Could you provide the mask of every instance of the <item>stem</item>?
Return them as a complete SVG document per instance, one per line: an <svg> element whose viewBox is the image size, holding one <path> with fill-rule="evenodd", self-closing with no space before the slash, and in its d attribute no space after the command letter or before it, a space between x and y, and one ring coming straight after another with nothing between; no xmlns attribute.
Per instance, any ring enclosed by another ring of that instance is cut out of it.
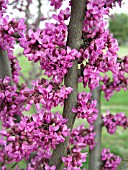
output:
<svg viewBox="0 0 128 170"><path fill-rule="evenodd" d="M68 33L67 46L70 46L72 50L73 49L78 49L78 51L83 43L82 36L82 31L85 14L86 6L86 0L72 0L71 3L71 17L68 29ZM77 103L78 85L78 61L77 59L73 61L73 65L72 68L69 69L67 74L65 76L65 85L68 87L72 87L73 89L72 93L69 95L68 99L65 100L64 104L63 117L68 119L67 126L71 131L76 117L74 113L72 113L72 108L75 107L76 107ZM56 170L60 170L62 162L61 158L67 155L67 148L69 140L69 137L67 137L64 143L60 143L57 147L53 152L53 154L49 163L51 165L56 165Z"/></svg>
<svg viewBox="0 0 128 170"><path fill-rule="evenodd" d="M42 15L41 11L41 7L42 5L41 0L38 0L38 14L36 26L36 29L39 28L41 16Z"/></svg>
<svg viewBox="0 0 128 170"><path fill-rule="evenodd" d="M0 79L2 79L2 81L5 77L6 76L10 77L10 78L12 77L10 64L8 58L7 53L4 49L3 51L0 47ZM10 84L10 85L14 84L12 82L12 79L11 79Z"/></svg>
<svg viewBox="0 0 128 170"><path fill-rule="evenodd" d="M97 101L98 117L94 124L96 134L95 139L96 145L94 149L89 151L89 170L100 170L101 168L101 140L102 126L101 111L101 90L99 85L98 87L93 90L92 93L92 99L96 99Z"/></svg>
<svg viewBox="0 0 128 170"><path fill-rule="evenodd" d="M14 164L11 168L13 169L18 163L17 161L15 164L14 162Z"/></svg>

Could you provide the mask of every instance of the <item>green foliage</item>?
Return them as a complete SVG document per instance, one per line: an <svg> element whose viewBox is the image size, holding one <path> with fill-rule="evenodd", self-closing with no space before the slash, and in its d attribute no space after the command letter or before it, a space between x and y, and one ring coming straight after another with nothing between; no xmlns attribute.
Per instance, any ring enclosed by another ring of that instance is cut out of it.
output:
<svg viewBox="0 0 128 170"><path fill-rule="evenodd" d="M128 42L128 15L123 13L122 14L118 14L112 15L109 21L109 27L110 31L114 34L114 36L118 41L120 44L124 44Z"/></svg>

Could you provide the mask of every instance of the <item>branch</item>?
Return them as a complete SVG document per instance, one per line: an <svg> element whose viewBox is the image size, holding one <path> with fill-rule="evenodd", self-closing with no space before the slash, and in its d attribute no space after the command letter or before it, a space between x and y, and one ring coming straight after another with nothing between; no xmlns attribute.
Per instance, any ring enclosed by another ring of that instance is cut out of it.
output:
<svg viewBox="0 0 128 170"><path fill-rule="evenodd" d="M41 0L38 0L38 15L37 19L36 28L39 28L40 21L41 15L42 14L41 11L41 7L42 5Z"/></svg>
<svg viewBox="0 0 128 170"><path fill-rule="evenodd" d="M14 1L10 3L8 3L8 5L12 5L16 2Z"/></svg>
<svg viewBox="0 0 128 170"><path fill-rule="evenodd" d="M101 89L99 84L99 87L95 88L92 92L92 99L96 99L97 101L98 117L94 124L96 134L95 139L96 145L94 149L92 150L90 150L89 155L89 170L100 170L101 168L101 136L102 126L103 122L101 118L101 98L100 100L101 96Z"/></svg>
<svg viewBox="0 0 128 170"><path fill-rule="evenodd" d="M122 159L122 161L128 161L128 159Z"/></svg>
<svg viewBox="0 0 128 170"><path fill-rule="evenodd" d="M14 162L14 164L11 168L13 169L18 163L17 161L15 164Z"/></svg>
<svg viewBox="0 0 128 170"><path fill-rule="evenodd" d="M68 33L67 46L70 46L72 50L73 49L78 49L78 51L83 43L82 36L82 31L85 14L86 6L86 0L72 0L71 3L71 17L68 29ZM76 116L73 112L72 114L72 108L75 107L76 107L77 103L78 85L78 61L77 59L73 61L73 67L69 69L67 74L65 77L65 85L68 87L72 87L73 89L72 93L69 95L68 99L65 100L64 104L63 117L68 119L67 125L70 130L72 130L72 129ZM51 165L56 165L56 170L60 170L60 169L62 162L61 158L67 155L67 148L69 140L69 137L67 137L64 143L60 143L57 147L53 152L53 154L49 163Z"/></svg>
<svg viewBox="0 0 128 170"><path fill-rule="evenodd" d="M30 1L26 1L27 3L26 7L24 13L25 11L25 19L26 17L25 23L27 27L26 28L27 32L29 30L29 26L28 21L31 15L30 11L30 7L29 9L30 5L31 2Z"/></svg>
<svg viewBox="0 0 128 170"><path fill-rule="evenodd" d="M3 51L0 47L0 79L2 79L3 80L5 76L7 76L11 78L11 77L12 77L11 69L7 54L7 53L4 49ZM12 79L11 79L10 84L10 85L14 84L12 82Z"/></svg>

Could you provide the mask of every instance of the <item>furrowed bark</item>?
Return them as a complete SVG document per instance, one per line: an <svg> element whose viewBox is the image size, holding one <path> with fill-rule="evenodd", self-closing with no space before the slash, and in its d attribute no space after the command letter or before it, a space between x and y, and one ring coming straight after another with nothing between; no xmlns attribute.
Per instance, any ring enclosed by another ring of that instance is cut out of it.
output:
<svg viewBox="0 0 128 170"><path fill-rule="evenodd" d="M0 79L2 79L3 80L5 76L7 76L11 78L12 77L10 64L8 58L7 53L4 49L3 51L0 47ZM12 85L13 84L11 79L10 85Z"/></svg>
<svg viewBox="0 0 128 170"><path fill-rule="evenodd" d="M92 99L96 99L97 101L98 117L94 124L96 134L95 139L96 145L94 149L89 151L89 170L100 170L101 168L101 138L102 126L101 111L101 98L100 100L101 94L101 90L99 85L98 87L93 90L92 93Z"/></svg>
<svg viewBox="0 0 128 170"><path fill-rule="evenodd" d="M71 47L71 49L80 49L81 45L83 44L82 35L82 29L85 15L86 5L86 0L72 0L71 3L71 17L69 25L68 32L67 46ZM79 77L78 70L78 63L77 59L73 61L73 67L68 70L68 72L65 77L65 85L68 87L72 87L73 91L72 92L69 96L68 99L65 100L64 104L63 117L68 119L67 126L72 130L73 125L76 117L74 113L72 113L72 108L75 107L76 107L77 103L78 85L78 75ZM54 151L50 161L49 164L50 165L56 165L56 170L60 170L62 162L61 158L67 155L67 148L69 140L69 136L68 138L66 138L64 143L60 143Z"/></svg>

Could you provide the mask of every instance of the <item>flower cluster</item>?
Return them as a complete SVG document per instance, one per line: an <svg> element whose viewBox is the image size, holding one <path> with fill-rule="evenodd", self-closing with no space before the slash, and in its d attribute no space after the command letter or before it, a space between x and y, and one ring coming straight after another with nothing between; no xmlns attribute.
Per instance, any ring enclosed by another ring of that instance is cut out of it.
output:
<svg viewBox="0 0 128 170"><path fill-rule="evenodd" d="M64 75L68 73L68 69L72 67L73 65L74 64L70 61L74 60L77 55L79 55L79 52L78 51L74 49L75 50L71 50L68 46L66 49L60 49L50 50L52 49L48 50L47 48L47 52L43 54L47 56L42 56L44 57L42 63L41 61L41 66L42 70L45 70L45 74L49 77L53 76L52 77L54 82L59 84L62 83L64 76Z"/></svg>
<svg viewBox="0 0 128 170"><path fill-rule="evenodd" d="M20 122L21 123L16 123L7 130L4 129L0 131L1 136L0 143L3 147L3 153L7 155L12 160L18 162L24 158L28 159L31 153L36 152L36 155L33 161L33 162L37 160L38 163L39 159L42 161L42 160L49 159L51 155L52 154L51 149L55 149L57 144L61 143L59 142L64 142L65 138L65 137L69 135L69 131L67 128L66 124L65 124L67 120L63 119L62 115L58 112L54 114L50 112L46 112L43 110L38 113L35 114L30 117L27 116L23 116ZM6 138L6 140L3 140L2 136Z"/></svg>
<svg viewBox="0 0 128 170"><path fill-rule="evenodd" d="M0 80L0 110L1 108L0 117L1 121L2 119L3 125L4 126L8 127L13 124L14 124L15 118L16 115L22 115L23 111L29 111L33 103L34 104L35 104L37 110L42 110L40 109L43 108L49 111L54 107L58 106L59 104L63 105L64 101L72 91L72 88L68 87L64 86L66 85L59 86L45 79L37 80L38 81L33 81L33 89L30 89L24 86L18 91L16 86L15 85L13 86L10 85L10 79L9 77L5 77L4 81ZM42 107L39 105L43 104L42 105Z"/></svg>
<svg viewBox="0 0 128 170"><path fill-rule="evenodd" d="M46 23L44 31L39 29L35 32L31 29L29 30L27 35L23 37L20 38L20 44L24 49L24 54L30 61L32 60L35 62L39 61L41 66L41 69L45 71L44 74L48 76L48 77L52 77L54 82L59 84L62 83L64 75L68 72L68 68L72 67L72 60L81 55L76 49L71 50L70 47L66 47L66 43L65 41L67 34L67 27L65 23L64 24L64 20L67 20L69 16L69 11L68 7L67 9L63 11L61 10L58 16L53 14L53 18L58 22L60 22L55 24L53 23Z"/></svg>
<svg viewBox="0 0 128 170"><path fill-rule="evenodd" d="M84 83L84 87L86 87L88 83L88 87L93 90L93 89L99 85L99 79L100 81L99 74L99 70L97 69L98 68L87 64L85 65L87 66L85 66L83 74L84 74L83 83Z"/></svg>
<svg viewBox="0 0 128 170"><path fill-rule="evenodd" d="M4 16L6 17L2 18L1 25L1 32L6 33L9 37L9 35L12 36L12 35L17 38L16 36L18 36L19 39L19 36L23 36L26 29L26 27L24 23L24 19L22 18L17 20L13 18L11 19L10 20L9 16ZM4 46L3 47L4 49Z"/></svg>
<svg viewBox="0 0 128 170"><path fill-rule="evenodd" d="M72 109L73 112L76 113L76 114L78 118L82 118L82 119L86 118L89 123L92 124L93 124L97 117L98 111L96 107L97 101L95 100L93 101L91 97L91 93L88 93L82 92L78 94L78 102L77 107Z"/></svg>
<svg viewBox="0 0 128 170"><path fill-rule="evenodd" d="M56 170L56 166L54 164L51 168L47 163L44 163L42 166L39 162L39 165L38 162L36 167L34 164L34 166L30 164L28 164L27 170L36 170L38 168L45 170Z"/></svg>
<svg viewBox="0 0 128 170"><path fill-rule="evenodd" d="M59 9L61 7L64 0L51 0L51 6L53 6L57 9Z"/></svg>
<svg viewBox="0 0 128 170"><path fill-rule="evenodd" d="M2 125L6 127L9 127L14 124L15 120L16 120L15 116L22 115L23 108L23 104L22 103L27 99L24 96L19 94L15 85L13 86L10 85L10 79L9 77L5 77L4 81L2 82L1 78L0 81L0 120L2 121Z"/></svg>
<svg viewBox="0 0 128 170"><path fill-rule="evenodd" d="M77 128L72 130L72 132L70 136L70 141L69 141L71 145L76 145L76 147L77 147L81 150L84 148L85 149L87 145L88 145L91 150L93 149L96 143L95 144L94 138L96 134L94 131L94 126L90 126L89 128L85 129L84 125L82 125L78 127Z"/></svg>
<svg viewBox="0 0 128 170"><path fill-rule="evenodd" d="M14 19L14 18L10 20L9 17L10 16L5 16L7 17L1 18L0 27L0 46L3 50L7 50L9 60L10 60L12 72L12 78L15 83L18 83L19 79L19 74L20 68L19 63L16 57L16 55L15 57L13 53L14 47L14 46L16 42L15 38L19 38L19 36L23 36L25 29L26 28L24 24L24 19L19 19L18 21Z"/></svg>
<svg viewBox="0 0 128 170"><path fill-rule="evenodd" d="M70 155L65 156L67 157L62 157L62 161L64 162L64 166L67 167L62 169L65 170L71 170L75 169L76 170L80 170L81 165L82 167L82 162L86 162L87 153L82 153L78 150L80 149L74 148L69 152L71 152Z"/></svg>
<svg viewBox="0 0 128 170"><path fill-rule="evenodd" d="M100 72L106 73L104 72L110 71L115 74L117 74L119 70L119 64L117 61L117 56L118 58L117 52L119 48L116 39L114 39L112 34L110 34L106 27L107 22L104 20L104 16L108 15L110 7L112 7L112 2L111 4L106 1L102 0L104 1L99 0L95 1L92 0L87 2L87 9L86 14L83 31L83 38L84 44L80 51L82 55L77 59L79 59L79 63L82 63L83 76L83 83L85 88L88 83L89 88L92 90L99 85L100 76ZM81 62L86 61L86 64ZM81 80L82 82L82 77Z"/></svg>
<svg viewBox="0 0 128 170"><path fill-rule="evenodd" d="M46 109L46 110L50 110L54 107L58 106L60 104L62 106L64 102L64 99L68 98L68 95L72 92L72 88L68 87L64 86L66 85L58 86L58 85L43 78L41 80L33 81L33 89L29 89L27 88L20 92L24 94L24 96L28 98L26 101L27 104L25 110L28 111L29 111L33 103L34 105L35 103L37 111L38 110L40 110L40 104L42 104L42 107Z"/></svg>
<svg viewBox="0 0 128 170"><path fill-rule="evenodd" d="M114 91L118 92L122 89L127 90L128 88L128 76L127 78L126 73L128 73L128 56L124 56L123 58L118 58L118 60L117 60L119 64L120 68L118 73L117 74L113 74L112 80L106 75L103 77L101 77L101 82L103 83L101 87L102 91L106 94L105 95L106 100L109 100L112 95L113 95Z"/></svg>
<svg viewBox="0 0 128 170"><path fill-rule="evenodd" d="M126 71L124 72L128 73L128 55L124 56L124 58L121 58L121 67L122 71ZM119 59L119 61L120 61L120 60Z"/></svg>
<svg viewBox="0 0 128 170"><path fill-rule="evenodd" d="M114 91L119 92L122 88L126 91L128 88L128 79L124 74L126 73L122 72L118 72L120 73L117 75L113 75L113 77L112 82L110 78L106 75L102 78L101 79L101 80L103 83L101 87L101 88L105 95L105 99L107 100L111 99L110 98L114 93Z"/></svg>
<svg viewBox="0 0 128 170"><path fill-rule="evenodd" d="M128 118L123 114L125 113L117 113L116 115L112 115L109 111L107 111L107 115L106 116L102 116L102 117L104 124L104 125L107 129L108 133L112 134L116 132L117 125L118 126L122 126L125 130L128 126Z"/></svg>
<svg viewBox="0 0 128 170"><path fill-rule="evenodd" d="M93 149L96 143L95 144L94 139L95 135L94 128L92 125L90 128L86 129L85 130L84 125L82 125L78 127L77 128L72 130L70 137L70 141L69 142L70 146L69 146L67 151L67 155L66 157L62 157L62 161L64 162L64 166L67 167L63 169L66 170L74 170L72 169L80 170L80 166L81 167L83 162L86 162L87 153L82 153L80 152L84 149L86 149L87 144L91 150Z"/></svg>
<svg viewBox="0 0 128 170"><path fill-rule="evenodd" d="M1 0L0 3L0 18L2 16L5 11L3 10L8 8L7 7L8 0Z"/></svg>
<svg viewBox="0 0 128 170"><path fill-rule="evenodd" d="M121 161L121 158L120 157L115 155L111 153L109 149L104 148L102 151L101 158L103 163L102 170L116 170L119 165Z"/></svg>

